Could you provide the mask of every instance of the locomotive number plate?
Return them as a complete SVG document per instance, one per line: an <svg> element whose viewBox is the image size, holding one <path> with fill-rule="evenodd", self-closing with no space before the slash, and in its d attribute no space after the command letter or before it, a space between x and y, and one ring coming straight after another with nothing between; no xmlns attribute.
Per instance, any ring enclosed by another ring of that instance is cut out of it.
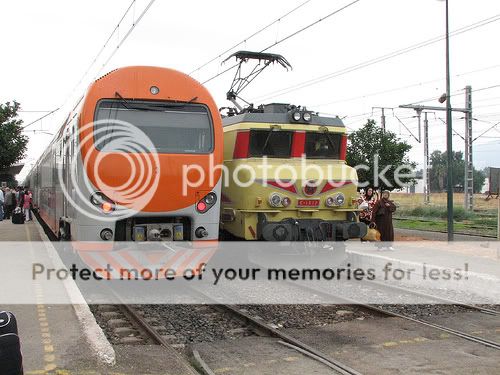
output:
<svg viewBox="0 0 500 375"><path fill-rule="evenodd" d="M316 199L299 199L297 202L297 206L304 207L318 207L320 202L320 200Z"/></svg>

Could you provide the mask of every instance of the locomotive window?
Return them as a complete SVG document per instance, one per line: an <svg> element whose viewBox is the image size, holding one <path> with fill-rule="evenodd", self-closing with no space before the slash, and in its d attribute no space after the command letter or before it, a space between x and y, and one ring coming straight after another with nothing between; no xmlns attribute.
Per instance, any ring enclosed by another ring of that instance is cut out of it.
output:
<svg viewBox="0 0 500 375"><path fill-rule="evenodd" d="M206 106L198 104L162 102L122 100L101 100L98 105L96 112L94 130L94 141L98 149L104 151L121 151L130 150L130 138L139 140L140 136L134 136L134 128L130 129L130 134L123 134L123 122L132 124L145 134L149 139L154 149L149 151L159 153L207 153L213 150L213 130L211 118ZM122 148L120 145L120 139L125 140Z"/></svg>
<svg viewBox="0 0 500 375"><path fill-rule="evenodd" d="M289 158L291 153L292 136L293 132L289 131L256 130L255 130L250 130L249 151L249 157L260 157L265 156L273 158Z"/></svg>
<svg viewBox="0 0 500 375"><path fill-rule="evenodd" d="M307 132L305 142L305 153L307 158L326 159L339 159L340 155L341 134Z"/></svg>

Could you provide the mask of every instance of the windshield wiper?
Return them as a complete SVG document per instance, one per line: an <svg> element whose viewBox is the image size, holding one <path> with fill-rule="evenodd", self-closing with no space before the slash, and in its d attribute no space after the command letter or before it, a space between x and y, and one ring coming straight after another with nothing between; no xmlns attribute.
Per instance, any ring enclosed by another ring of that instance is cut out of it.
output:
<svg viewBox="0 0 500 375"><path fill-rule="evenodd" d="M130 109L129 105L132 103L130 103L125 99L124 99L118 91L115 91L115 96L117 97L121 100L122 104L126 109Z"/></svg>
<svg viewBox="0 0 500 375"><path fill-rule="evenodd" d="M271 128L269 131L264 144L260 152L262 155L268 144L271 137L272 133L276 131L275 129Z"/></svg>
<svg viewBox="0 0 500 375"><path fill-rule="evenodd" d="M196 96L194 97L187 102L181 102L155 103L156 104L150 103L134 103L127 100L118 92L116 90L115 96L121 100L122 104L125 108L129 110L152 111L161 111L165 109L172 108L183 108L197 100L199 98Z"/></svg>
<svg viewBox="0 0 500 375"><path fill-rule="evenodd" d="M330 133L326 133L328 132L324 133L326 136L332 148L332 153L335 152L336 147L335 146L331 138L330 137Z"/></svg>

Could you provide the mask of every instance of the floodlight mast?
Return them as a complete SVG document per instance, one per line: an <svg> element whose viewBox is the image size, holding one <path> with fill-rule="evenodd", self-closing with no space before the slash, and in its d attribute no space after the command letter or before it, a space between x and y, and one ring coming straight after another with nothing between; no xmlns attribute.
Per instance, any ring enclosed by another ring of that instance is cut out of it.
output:
<svg viewBox="0 0 500 375"><path fill-rule="evenodd" d="M287 70L292 69L290 64L282 55L269 53L246 51L239 51L234 53L224 60L223 63L234 57L235 57L238 62L238 66L230 88L226 95L227 99L236 107L238 113L242 113L248 108L253 108L253 104L246 101L239 96L242 91L266 68L272 63L277 63ZM249 60L257 60L256 64L250 72L246 74L242 74L242 65L249 62ZM247 105L244 107L238 103L237 99L242 101Z"/></svg>

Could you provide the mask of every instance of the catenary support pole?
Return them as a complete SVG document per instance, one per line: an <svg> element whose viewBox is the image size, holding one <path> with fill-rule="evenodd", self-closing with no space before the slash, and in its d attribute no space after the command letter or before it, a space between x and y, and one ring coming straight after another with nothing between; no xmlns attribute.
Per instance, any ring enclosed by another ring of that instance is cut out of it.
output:
<svg viewBox="0 0 500 375"><path fill-rule="evenodd" d="M466 94L465 102L465 106L469 111L465 113L465 148L464 157L465 161L464 182L464 206L465 210L473 211L473 194L474 190L473 181L473 158L472 119L472 109L471 86L466 86L465 90Z"/></svg>
<svg viewBox="0 0 500 375"><path fill-rule="evenodd" d="M453 203L453 176L452 172L453 168L453 155L452 116L450 92L450 56L449 45L450 47L449 38L449 13L448 0L446 0L446 115L446 126L447 130L446 134L447 146L447 227L448 241L454 241L454 233L453 212L454 208Z"/></svg>
<svg viewBox="0 0 500 375"><path fill-rule="evenodd" d="M424 160L423 171L424 193L424 203L429 205L430 201L430 191L429 158L429 149L428 144L429 140L428 135L428 112L424 112L424 137L423 141L424 145Z"/></svg>

